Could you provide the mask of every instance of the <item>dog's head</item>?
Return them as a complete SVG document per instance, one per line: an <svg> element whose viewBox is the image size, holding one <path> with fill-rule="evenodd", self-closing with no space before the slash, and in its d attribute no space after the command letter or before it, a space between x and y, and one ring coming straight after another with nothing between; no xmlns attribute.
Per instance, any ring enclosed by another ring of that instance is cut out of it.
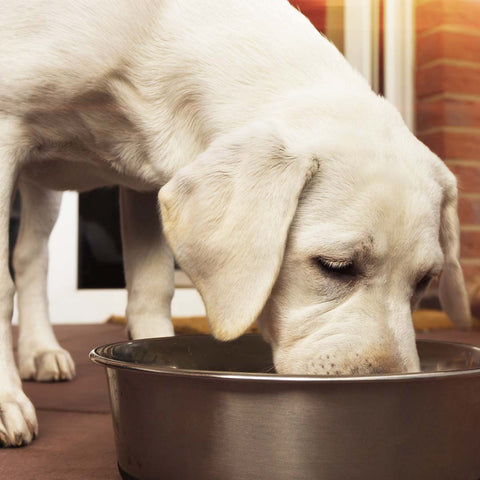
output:
<svg viewBox="0 0 480 480"><path fill-rule="evenodd" d="M333 106L325 109L325 98L318 105L309 97L306 102L295 98L285 116L280 110L272 122L260 122L221 137L194 161L178 172L159 194L162 219L167 238L179 263L202 295L212 331L216 337L226 340L240 336L257 318L264 336L272 345L277 372L284 373L354 374L415 371L419 368L411 312L433 277L440 275L440 295L445 310L458 326L467 327L471 318L459 261L459 242L455 179L442 162L409 132L394 109L383 100L370 98L366 106L359 99L354 107Z"/></svg>

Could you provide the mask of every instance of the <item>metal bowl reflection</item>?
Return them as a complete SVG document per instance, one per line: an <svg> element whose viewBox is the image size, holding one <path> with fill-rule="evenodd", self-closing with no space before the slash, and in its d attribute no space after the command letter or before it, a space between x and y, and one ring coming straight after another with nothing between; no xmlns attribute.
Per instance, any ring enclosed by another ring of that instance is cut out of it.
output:
<svg viewBox="0 0 480 480"><path fill-rule="evenodd" d="M90 353L92 361L106 367L111 403L119 467L124 479L151 480L260 480L332 480L359 479L480 480L480 349L469 345L429 341L417 341L422 367L421 373L378 375L359 377L337 376L283 376L265 373L273 367L270 349L258 335L247 335L235 341L224 343L207 336L193 335L118 343L97 348Z"/></svg>

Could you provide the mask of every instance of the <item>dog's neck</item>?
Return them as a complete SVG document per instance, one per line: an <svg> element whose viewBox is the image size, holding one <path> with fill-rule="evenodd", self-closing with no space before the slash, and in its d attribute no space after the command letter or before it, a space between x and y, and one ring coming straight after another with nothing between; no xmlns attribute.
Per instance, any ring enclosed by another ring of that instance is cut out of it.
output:
<svg viewBox="0 0 480 480"><path fill-rule="evenodd" d="M110 86L117 94L133 117L140 120L151 153L149 160L160 178L168 179L180 168L190 162L218 137L262 118L274 118L277 111L285 111L282 105L303 92L310 90L340 90L339 77L344 83L344 92L351 92L354 86L365 95L373 94L365 80L353 70L336 48L312 26L304 16L286 2L245 0L240 8L231 0L216 5L216 18L198 18L198 8L191 12L187 7L181 16L182 21L168 22L177 5L166 5L157 23L151 26L155 41L141 47L127 68L111 82ZM232 25L232 11L239 11ZM265 9L267 16L259 14L257 9ZM257 10L255 15L249 14L249 9ZM265 23L274 10L274 17ZM152 44L158 50L152 51Z"/></svg>

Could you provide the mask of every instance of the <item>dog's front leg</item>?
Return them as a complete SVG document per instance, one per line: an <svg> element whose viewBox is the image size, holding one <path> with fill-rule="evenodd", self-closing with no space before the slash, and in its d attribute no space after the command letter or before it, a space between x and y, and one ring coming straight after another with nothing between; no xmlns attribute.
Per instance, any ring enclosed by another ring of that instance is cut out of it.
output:
<svg viewBox="0 0 480 480"><path fill-rule="evenodd" d="M120 199L124 268L128 294L128 301L126 314L128 331L132 339L141 338L169 336L173 335L170 306L174 291L174 265L173 256L163 234L157 204L157 192L140 193L121 187L120 192Z"/></svg>
<svg viewBox="0 0 480 480"><path fill-rule="evenodd" d="M47 292L48 246L49 236L58 216L62 193L51 191L24 180L21 175L19 185L21 196L21 218L19 235L15 248L13 259L19 311L19 333L18 356L20 376L24 379L33 379L39 381L51 381L70 380L76 373L71 355L58 344L49 320Z"/></svg>
<svg viewBox="0 0 480 480"><path fill-rule="evenodd" d="M0 115L0 263L0 445L7 446L17 446L30 443L37 431L38 426L34 408L30 401L23 392L20 379L15 364L12 346L11 323L13 308L14 285L9 272L8 265L9 248L8 244L10 208L20 161L24 153L21 149L21 130L15 119L5 118Z"/></svg>

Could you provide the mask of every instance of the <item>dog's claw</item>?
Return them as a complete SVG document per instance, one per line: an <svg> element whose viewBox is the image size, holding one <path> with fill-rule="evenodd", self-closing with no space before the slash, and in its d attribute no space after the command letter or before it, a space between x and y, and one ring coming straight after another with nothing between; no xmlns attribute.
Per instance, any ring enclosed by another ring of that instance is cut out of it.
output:
<svg viewBox="0 0 480 480"><path fill-rule="evenodd" d="M0 446L5 447L20 447L29 444L35 438L38 427L38 423L33 405L21 390L17 394L11 395L0 396Z"/></svg>
<svg viewBox="0 0 480 480"><path fill-rule="evenodd" d="M15 432L15 446L20 447L18 446L22 446L23 442L24 442L22 433L17 432L16 434Z"/></svg>

